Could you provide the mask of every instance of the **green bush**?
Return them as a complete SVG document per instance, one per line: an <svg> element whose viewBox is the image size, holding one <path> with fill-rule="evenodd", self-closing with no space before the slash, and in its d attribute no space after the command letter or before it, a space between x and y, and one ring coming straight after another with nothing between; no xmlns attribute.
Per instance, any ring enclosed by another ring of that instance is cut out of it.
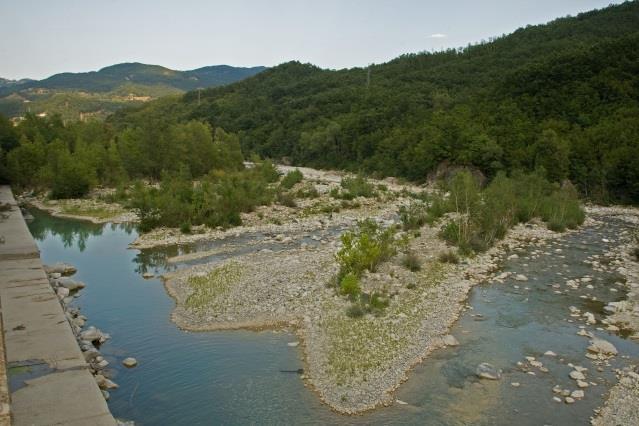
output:
<svg viewBox="0 0 639 426"><path fill-rule="evenodd" d="M393 256L396 252L397 248L394 239L394 228L381 229L374 221L369 219L359 223L357 232L346 232L342 234L341 239L343 246L338 252L336 256L338 262L340 266L340 276L344 276L351 273L358 277L366 270L374 272L379 264Z"/></svg>
<svg viewBox="0 0 639 426"><path fill-rule="evenodd" d="M374 197L376 193L373 185L368 182L363 176L359 175L355 177L346 177L341 180L341 187L345 190L340 192L338 191L335 192L331 191L331 195L335 197L350 200L359 197L365 197L367 198Z"/></svg>
<svg viewBox="0 0 639 426"><path fill-rule="evenodd" d="M357 297L361 291L358 278L354 273L349 273L344 276L341 280L339 286L340 284L340 294L347 295L353 297Z"/></svg>
<svg viewBox="0 0 639 426"><path fill-rule="evenodd" d="M280 186L286 189L290 189L296 184L303 180L303 174L297 169L289 172L281 179Z"/></svg>
<svg viewBox="0 0 639 426"><path fill-rule="evenodd" d="M180 231L184 234L191 234L192 231L190 222L185 222L180 225Z"/></svg>

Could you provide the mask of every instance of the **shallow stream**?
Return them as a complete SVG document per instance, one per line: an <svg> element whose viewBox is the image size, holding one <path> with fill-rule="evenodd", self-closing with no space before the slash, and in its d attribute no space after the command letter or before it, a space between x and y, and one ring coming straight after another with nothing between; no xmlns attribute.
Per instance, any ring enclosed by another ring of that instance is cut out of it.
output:
<svg viewBox="0 0 639 426"><path fill-rule="evenodd" d="M594 271L584 260L614 245L624 224L612 221L603 226L587 227L545 247L526 249L504 264L504 270L525 274L530 280L523 283L509 278L503 283L485 283L474 288L469 299L470 307L451 330L462 345L437 351L411 373L409 381L401 386L396 398L406 402L350 418L333 413L303 383L298 374L287 372L302 368L299 350L286 344L297 339L289 333L236 331L196 333L182 332L169 320L174 304L158 278L144 279L141 274L148 271L158 274L196 262L213 261L254 250L287 248L284 243L258 243L264 235L236 237L185 248L171 247L139 251L126 248L138 236L133 226L99 225L53 217L38 211L32 211L35 218L29 225L45 263L68 262L78 267L76 278L88 284L75 301L91 324L113 336L101 349L120 388L111 392L109 407L116 417L135 421L137 425L278 424L420 424L437 425L498 424L551 425L586 424L615 378L612 370L639 361L639 344L589 325L586 329L613 343L620 352L601 373L585 355L589 340L576 334L583 322L570 316L569 306L594 313L601 320L605 303L623 298L624 291L614 274ZM585 389L585 398L570 405L553 401L553 386L576 390L568 362L586 367L588 380L596 384ZM169 264L166 258L195 251L219 249L224 246L233 250L194 261ZM490 362L504 371L501 381L477 380L473 371L480 362ZM533 368L534 377L516 366L530 355L543 362L546 372ZM577 290L567 288L565 281L591 275L593 290L583 284ZM121 365L121 360L130 356L137 358L139 366L129 370ZM302 240L309 244L322 244L308 237ZM548 350L555 352L557 357L542 356Z"/></svg>

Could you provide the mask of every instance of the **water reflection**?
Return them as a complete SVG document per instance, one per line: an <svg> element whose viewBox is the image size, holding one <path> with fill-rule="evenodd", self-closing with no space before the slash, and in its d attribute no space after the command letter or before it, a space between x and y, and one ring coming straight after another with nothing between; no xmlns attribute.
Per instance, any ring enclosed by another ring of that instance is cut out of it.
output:
<svg viewBox="0 0 639 426"><path fill-rule="evenodd" d="M30 223L29 228L34 238L38 241L42 241L49 237L59 237L65 248L70 248L76 246L81 252L86 249L87 240L92 236L98 236L102 235L104 226L99 224L93 224L89 222L72 221L51 216L44 212L34 209L29 211L34 216L34 220Z"/></svg>

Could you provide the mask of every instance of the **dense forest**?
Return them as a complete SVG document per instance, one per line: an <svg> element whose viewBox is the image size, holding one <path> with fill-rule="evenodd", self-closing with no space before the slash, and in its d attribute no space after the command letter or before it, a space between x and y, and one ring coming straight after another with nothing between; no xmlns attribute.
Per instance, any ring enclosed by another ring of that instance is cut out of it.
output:
<svg viewBox="0 0 639 426"><path fill-rule="evenodd" d="M90 186L141 177L159 179L163 172L177 172L186 166L192 176L204 175L224 162L224 155L253 154L298 165L354 170L380 176L392 175L423 182L449 165L471 167L492 180L499 172L542 171L550 181L561 182L569 178L584 196L599 202L639 202L639 2L628 3L520 29L514 33L462 48L433 53L407 54L382 65L334 71L296 62L286 63L234 84L151 102L140 108L120 110L103 123L80 123L64 125L57 118L41 119L31 116L14 129L6 120L0 121L1 166L3 178L23 187L54 187L60 170ZM59 195L83 192L62 190Z"/></svg>

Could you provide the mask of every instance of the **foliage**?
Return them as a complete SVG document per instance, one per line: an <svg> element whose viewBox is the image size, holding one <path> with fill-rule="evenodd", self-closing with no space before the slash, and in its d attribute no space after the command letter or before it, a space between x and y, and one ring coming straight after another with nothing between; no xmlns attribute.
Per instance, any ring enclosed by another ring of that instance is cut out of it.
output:
<svg viewBox="0 0 639 426"><path fill-rule="evenodd" d="M339 289L341 294L350 296L355 297L359 295L361 291L359 283L359 279L356 275L352 273L348 273L341 279L339 285Z"/></svg>
<svg viewBox="0 0 639 426"><path fill-rule="evenodd" d="M295 163L316 167L345 169L383 176L391 175L423 182L443 164L471 167L491 179L501 171L511 174L518 169L528 173L543 167L550 181L559 183L568 177L583 196L599 201L639 202L639 120L639 75L635 53L639 50L639 2L628 2L607 8L520 29L511 34L455 49L404 55L386 63L367 67L332 71L297 62L284 63L233 85L190 93L169 103L151 102L138 111L117 113L111 120L116 128L129 127L143 116L175 117L179 121L198 119L238 134L243 150L274 159L286 158Z"/></svg>
<svg viewBox="0 0 639 426"><path fill-rule="evenodd" d="M290 189L296 184L303 180L303 174L297 169L288 172L282 179L280 183L281 188Z"/></svg>
<svg viewBox="0 0 639 426"><path fill-rule="evenodd" d="M341 186L344 190L341 194L341 198L349 200L359 197L364 197L369 198L375 196L375 191L374 186L367 181L366 178L360 175L353 177L346 177L341 180Z"/></svg>
<svg viewBox="0 0 639 426"><path fill-rule="evenodd" d="M270 204L274 196L265 179L271 173L264 171L261 163L252 168L234 172L216 171L205 177L195 185L186 169L178 173L164 173L159 187L147 187L140 183L136 184L132 192L130 207L136 211L140 220L140 229L144 232L160 226L179 227L204 224L210 227L225 227L241 225L240 213L252 211L258 205ZM267 171L271 167L266 165Z"/></svg>
<svg viewBox="0 0 639 426"><path fill-rule="evenodd" d="M342 247L335 256L340 266L339 276L342 277L351 274L359 278L365 270L374 272L379 264L393 256L396 252L397 248L394 240L394 228L390 227L385 229L380 228L378 224L370 219L358 223L358 230L343 233L341 237Z"/></svg>
<svg viewBox="0 0 639 426"><path fill-rule="evenodd" d="M453 213L450 220L442 227L441 236L450 243L457 245L462 254L484 251L502 238L510 228L518 223L526 222L537 216L546 222L549 229L562 232L567 228L572 229L582 224L585 218L585 214L581 206L576 189L570 183L560 187L547 181L540 172L526 174L518 172L509 177L501 171L484 190L480 190L470 173L463 170L454 177L449 187L449 197L443 210Z"/></svg>

